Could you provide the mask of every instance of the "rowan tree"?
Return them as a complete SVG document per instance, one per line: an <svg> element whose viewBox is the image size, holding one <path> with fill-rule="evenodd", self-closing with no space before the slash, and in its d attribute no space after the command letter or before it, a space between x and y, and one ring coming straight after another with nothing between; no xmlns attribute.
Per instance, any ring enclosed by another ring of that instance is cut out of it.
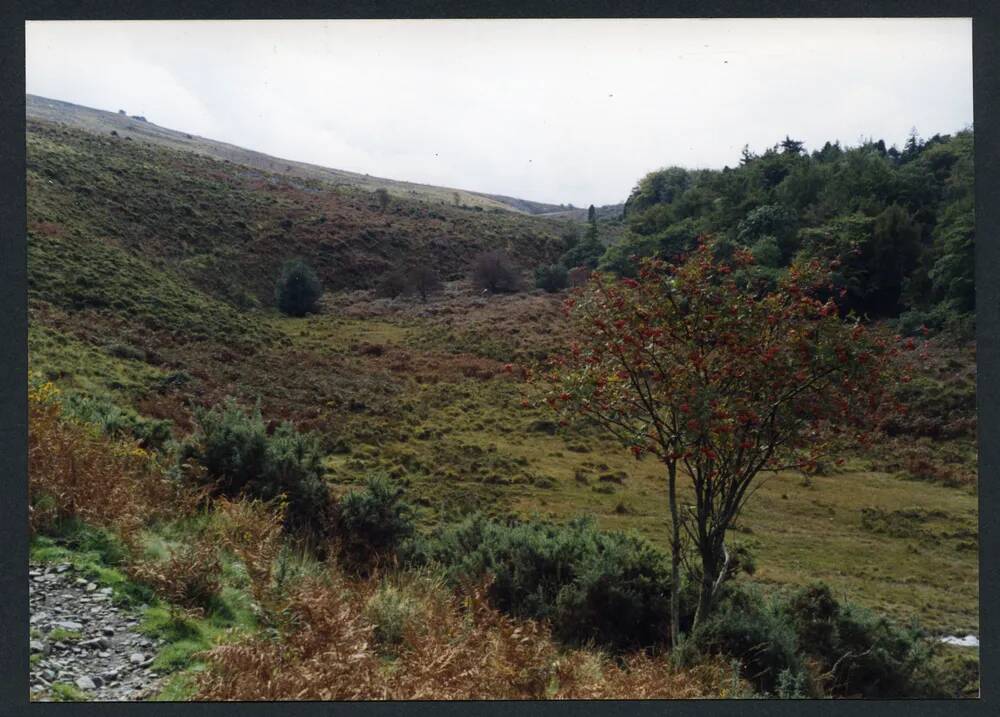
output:
<svg viewBox="0 0 1000 717"><path fill-rule="evenodd" d="M754 259L750 251L702 238L694 252L674 263L647 257L636 280L597 273L567 304L566 308L580 338L551 362L549 403L565 414L581 414L595 421L625 443L638 458L650 453L662 462L666 472L672 541L671 640L675 647L679 638L681 536L689 537L700 559L700 583L695 625L706 618L731 567L726 535L766 473L811 466L841 440L867 441L884 410L900 408L889 395L900 365L895 340L852 319L842 320L830 295L829 276L817 263L793 265L773 290L754 290L744 282ZM682 507L678 501L679 470L691 481L693 503Z"/></svg>

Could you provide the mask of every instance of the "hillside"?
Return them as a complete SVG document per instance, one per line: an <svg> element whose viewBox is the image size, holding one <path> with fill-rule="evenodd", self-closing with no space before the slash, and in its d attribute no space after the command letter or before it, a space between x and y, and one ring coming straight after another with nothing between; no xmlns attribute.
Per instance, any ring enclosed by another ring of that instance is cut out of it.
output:
<svg viewBox="0 0 1000 717"><path fill-rule="evenodd" d="M247 169L241 165L120 137L104 136L33 120L28 125L29 232L50 237L53 243L72 233L102 239L102 251L126 251L179 274L213 296L230 301L270 302L274 279L283 260L298 255L312 262L329 289L372 286L382 272L394 265L429 259L446 279L463 275L476 252L490 247L508 248L530 266L559 252L561 224L504 211L483 212L407 199L392 199L384 209L370 193L325 182Z"/></svg>
<svg viewBox="0 0 1000 717"><path fill-rule="evenodd" d="M588 209L566 205L559 205L537 202L502 195L484 194L488 198L497 200L529 214L545 216L551 218L572 219L579 222L584 222L588 220ZM605 205L595 208L597 218L619 218L624 208L624 203Z"/></svg>
<svg viewBox="0 0 1000 717"><path fill-rule="evenodd" d="M120 137L146 142L167 148L191 152L281 176L322 181L370 192L383 187L393 196L443 205L458 205L537 214L560 209L557 205L547 205L514 198L382 178L275 157L226 143L159 126L148 119L130 115L124 111L114 112L96 109L58 100L27 94L26 99L26 114L28 118L60 123L100 135L109 135L113 130Z"/></svg>

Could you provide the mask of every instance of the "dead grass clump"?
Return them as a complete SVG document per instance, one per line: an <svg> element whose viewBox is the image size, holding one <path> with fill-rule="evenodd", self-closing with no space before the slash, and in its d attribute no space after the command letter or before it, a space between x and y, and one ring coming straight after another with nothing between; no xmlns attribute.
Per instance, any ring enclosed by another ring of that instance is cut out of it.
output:
<svg viewBox="0 0 1000 717"><path fill-rule="evenodd" d="M139 531L152 521L179 517L193 512L200 495L169 478L154 456L131 441L108 438L91 427L63 418L57 390L48 382L29 390L29 519L32 532L50 532L65 521L76 520L113 531L133 550L137 547Z"/></svg>
<svg viewBox="0 0 1000 717"><path fill-rule="evenodd" d="M268 503L258 500L243 500L231 501L225 498L220 498L216 501L217 517L214 534L220 544L231 552L243 565L247 573L251 594L265 616L274 615L278 606L279 596L273 578L273 571L282 548L282 527L284 519L284 506L280 503Z"/></svg>
<svg viewBox="0 0 1000 717"><path fill-rule="evenodd" d="M379 672L380 660L371 648L373 626L364 616L363 595L357 591L347 590L341 580L329 584L310 578L293 587L285 608L288 619L278 640L258 638L234 644L218 646L207 653L208 667L199 677L197 700L340 700L385 698Z"/></svg>
<svg viewBox="0 0 1000 717"><path fill-rule="evenodd" d="M486 585L480 585L462 594L429 601L424 619L425 630L405 635L397 667L387 678L387 692L394 699L540 699L546 697L555 675L558 652L546 627L535 621L513 619L488 605Z"/></svg>
<svg viewBox="0 0 1000 717"><path fill-rule="evenodd" d="M131 577L148 585L169 603L203 614L219 596L221 589L220 577L222 569L216 545L209 537L203 535L193 542L179 547L164 561L146 560L137 561L127 569Z"/></svg>
<svg viewBox="0 0 1000 717"><path fill-rule="evenodd" d="M682 699L715 698L749 694L750 688L744 681L733 677L733 670L720 658L682 669L674 666L667 655L651 656L641 653L631 655L618 662L600 653L580 650L570 654L560 662L557 673L558 687L553 696L560 699Z"/></svg>

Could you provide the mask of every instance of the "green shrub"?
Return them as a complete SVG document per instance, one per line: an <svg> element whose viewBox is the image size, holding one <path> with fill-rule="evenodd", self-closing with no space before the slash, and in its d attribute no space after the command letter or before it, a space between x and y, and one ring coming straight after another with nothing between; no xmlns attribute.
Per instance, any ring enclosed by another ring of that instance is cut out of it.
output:
<svg viewBox="0 0 1000 717"><path fill-rule="evenodd" d="M560 264L536 266L535 273L535 282L536 288L542 289L550 293L554 293L565 288L568 284L568 273L566 268Z"/></svg>
<svg viewBox="0 0 1000 717"><path fill-rule="evenodd" d="M786 607L790 622L798 637L799 647L808 654L815 656L833 654L836 646L837 638L837 620L839 612L839 605L832 595L829 587L823 584L817 584L801 589L792 596Z"/></svg>
<svg viewBox="0 0 1000 717"><path fill-rule="evenodd" d="M413 509L403 498L403 489L382 475L369 478L363 491L351 491L340 500L336 507L336 527L341 559L347 568L365 574L381 562L394 559L402 543L414 533Z"/></svg>
<svg viewBox="0 0 1000 717"><path fill-rule="evenodd" d="M833 694L848 696L860 695L867 698L932 697L951 697L954 691L953 679L932 663L934 645L927 640L916 626L901 627L860 607L838 604L827 586L821 584L802 588L781 609L796 635L802 654L813 658L828 677Z"/></svg>
<svg viewBox="0 0 1000 717"><path fill-rule="evenodd" d="M732 591L727 599L703 622L690 634L689 641L697 653L728 656L740 661L744 677L753 685L756 691L776 694L780 685L788 689L789 685L801 686L806 678L805 668L797 647L797 636L790 622L775 604L766 602L758 593L747 591Z"/></svg>
<svg viewBox="0 0 1000 717"><path fill-rule="evenodd" d="M54 540L60 545L77 553L90 555L97 561L105 565L114 566L123 564L128 556L128 550L120 538L108 530L86 524L75 518L70 518L56 524L48 537Z"/></svg>
<svg viewBox="0 0 1000 717"><path fill-rule="evenodd" d="M606 251L606 248L600 241L592 230L588 230L588 234L585 238L563 254L560 258L560 263L568 269L583 266L591 269L595 269Z"/></svg>
<svg viewBox="0 0 1000 717"><path fill-rule="evenodd" d="M589 519L578 519L564 526L538 522L502 523L475 516L409 546L407 557L410 562L439 564L451 584L459 584L493 575L489 598L497 608L512 615L549 620L557 637L570 644L593 642L617 649L656 644L667 640L669 627L669 563L661 553L639 537L599 531Z"/></svg>
<svg viewBox="0 0 1000 717"><path fill-rule="evenodd" d="M916 308L903 312L896 321L896 325L900 333L907 336L919 335L925 327L935 334L947 334L949 338L959 341L969 341L975 338L975 314L959 312L946 304L940 304L926 310Z"/></svg>
<svg viewBox="0 0 1000 717"><path fill-rule="evenodd" d="M312 269L300 259L294 259L285 263L281 272L276 288L276 298L279 309L284 313L293 316L303 316L316 310L317 301L322 294L323 289L318 277Z"/></svg>
<svg viewBox="0 0 1000 717"><path fill-rule="evenodd" d="M248 414L233 399L227 399L222 405L196 413L197 430L181 447L179 458L182 465L193 461L204 468L205 478L213 487L216 493L230 497L246 496L269 501L283 494L287 502L285 526L288 531L312 538L321 538L327 533L331 500L323 477L322 454L316 436L298 432L292 424L286 422L278 425L270 436L258 408Z"/></svg>
<svg viewBox="0 0 1000 717"><path fill-rule="evenodd" d="M883 616L877 616L862 608L847 604L839 610L836 627L838 640L833 654L824 656L828 664L834 659L841 660L834 675L834 692L849 695L861 695L867 698L912 697L950 697L938 676L927 669L931 653L931 645L915 626L904 628L895 625Z"/></svg>

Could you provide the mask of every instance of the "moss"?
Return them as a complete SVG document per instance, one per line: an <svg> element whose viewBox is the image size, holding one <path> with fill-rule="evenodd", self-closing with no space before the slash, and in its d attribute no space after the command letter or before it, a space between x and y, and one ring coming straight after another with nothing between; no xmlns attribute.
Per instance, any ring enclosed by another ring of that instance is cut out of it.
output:
<svg viewBox="0 0 1000 717"><path fill-rule="evenodd" d="M56 702L82 702L89 701L88 695L80 690L74 685L66 683L56 682L51 685L49 690L52 700Z"/></svg>
<svg viewBox="0 0 1000 717"><path fill-rule="evenodd" d="M65 628L55 628L48 633L48 639L54 642L56 641L69 642L76 642L81 640L83 636L80 631L64 629Z"/></svg>

